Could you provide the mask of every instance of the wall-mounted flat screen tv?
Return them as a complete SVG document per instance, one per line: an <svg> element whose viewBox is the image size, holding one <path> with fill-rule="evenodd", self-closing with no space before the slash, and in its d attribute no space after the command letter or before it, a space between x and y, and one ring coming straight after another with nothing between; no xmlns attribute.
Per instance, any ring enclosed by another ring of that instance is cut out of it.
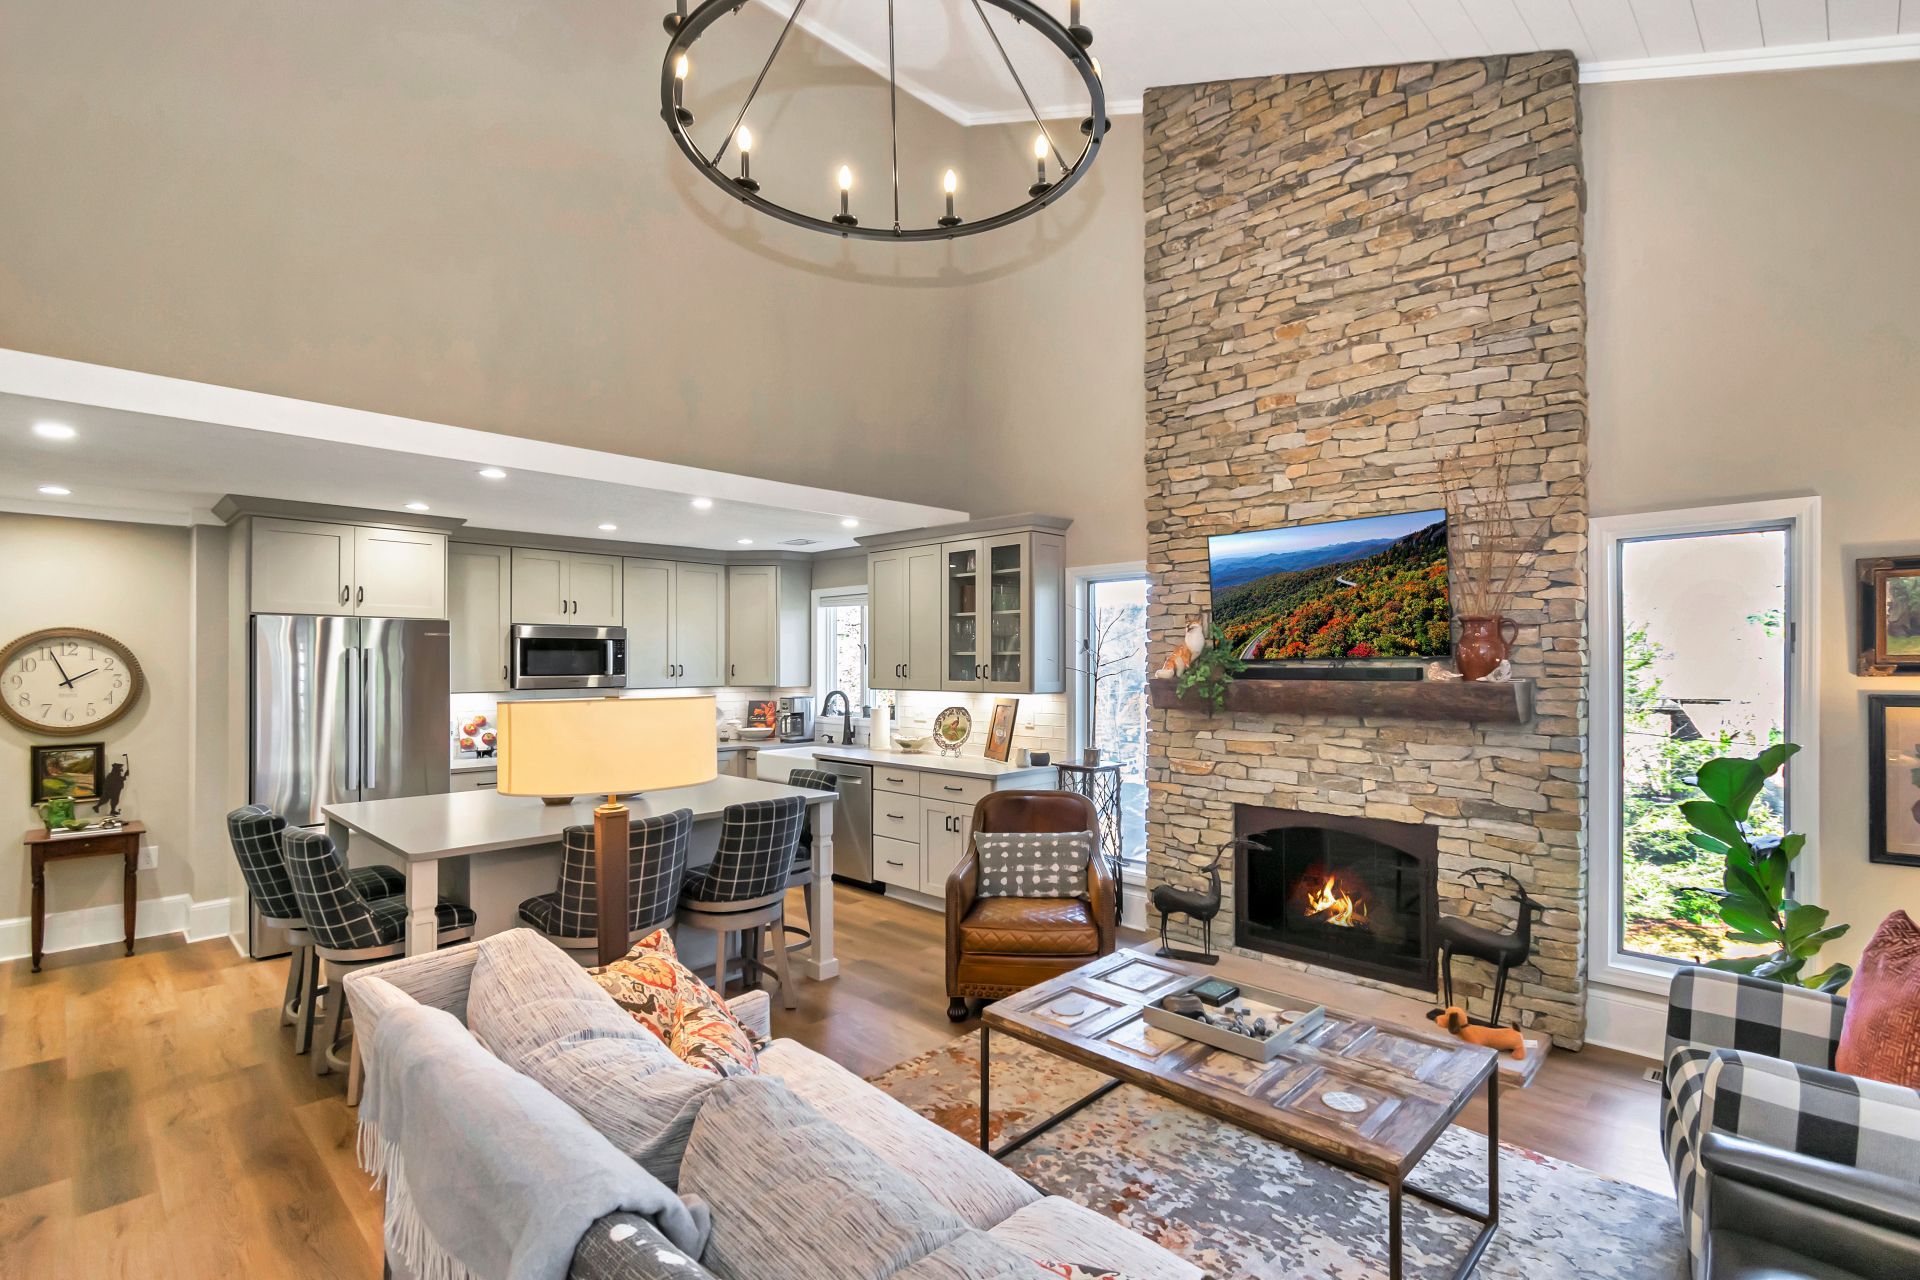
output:
<svg viewBox="0 0 1920 1280"><path fill-rule="evenodd" d="M1451 652L1446 512L1435 509L1214 536L1209 541L1213 621L1221 628L1229 646L1248 662L1435 658Z"/></svg>

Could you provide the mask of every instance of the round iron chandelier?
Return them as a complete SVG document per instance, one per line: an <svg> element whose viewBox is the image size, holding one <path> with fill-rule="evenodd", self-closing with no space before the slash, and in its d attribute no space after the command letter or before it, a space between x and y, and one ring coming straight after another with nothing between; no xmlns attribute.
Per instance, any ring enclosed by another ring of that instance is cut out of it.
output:
<svg viewBox="0 0 1920 1280"><path fill-rule="evenodd" d="M661 68L661 114L680 152L711 182L748 207L792 225L840 237L899 242L945 240L1002 229L1041 211L1070 190L1090 170L1109 127L1098 60L1088 53L1094 34L1080 22L1081 0L1070 0L1069 22L1062 23L1033 0L938 0L972 10L1018 91L1037 130L1034 141L1035 177L1024 202L978 220L959 216L957 171L949 168L939 179L946 211L932 226L903 226L901 219L898 79L895 52L895 0L886 0L891 200L891 221L863 225L853 204L854 172L843 163L833 175L838 191L838 212L824 215L809 214L763 194L751 171L753 140L747 114L808 1L797 0L718 148L709 156L690 135L694 117L683 101L695 43L722 19L744 9L747 0L706 0L688 12L688 0L676 0L676 10L664 19L671 38ZM1069 63L1088 91L1089 113L1077 128L1083 142L1070 159L1058 134L1070 134L1073 126L1045 122L983 6L999 9L1036 32ZM730 152L737 160L737 171L729 173L724 166Z"/></svg>

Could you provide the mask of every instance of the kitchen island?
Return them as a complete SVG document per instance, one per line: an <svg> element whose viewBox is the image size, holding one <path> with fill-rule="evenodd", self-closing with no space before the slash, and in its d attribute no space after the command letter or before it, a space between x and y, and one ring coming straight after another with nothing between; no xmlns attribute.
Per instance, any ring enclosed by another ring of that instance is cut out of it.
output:
<svg viewBox="0 0 1920 1280"><path fill-rule="evenodd" d="M436 946L435 904L443 894L473 907L477 916L476 938L518 927L518 903L536 894L552 892L558 883L563 833L568 826L593 826L596 798L553 807L536 798L507 796L486 789L330 805L322 809L331 837L351 866L379 862L407 872L407 955L428 952ZM797 795L812 805L813 853L817 879L809 928L813 942L800 959L799 971L816 980L834 977L832 866L834 793L721 775L707 782L623 799L636 819L688 808L694 820L689 870L709 864L717 846L723 813L729 805ZM686 955L687 963L700 966L711 959L710 935L700 934L708 950Z"/></svg>

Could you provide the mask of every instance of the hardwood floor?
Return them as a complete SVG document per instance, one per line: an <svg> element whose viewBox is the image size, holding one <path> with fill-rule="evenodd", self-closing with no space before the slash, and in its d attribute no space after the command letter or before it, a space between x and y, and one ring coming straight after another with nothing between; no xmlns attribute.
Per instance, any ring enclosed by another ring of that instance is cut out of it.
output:
<svg viewBox="0 0 1920 1280"><path fill-rule="evenodd" d="M128 959L114 946L50 956L37 976L24 960L0 965L0 1096L7 1099L7 1121L0 1128L0 1274L47 1280L106 1277L170 1280L377 1277L381 1266L379 1199L353 1161L354 1119L343 1100L344 1076L315 1078L276 1019L285 962L250 963L224 942L152 941ZM798 1011L774 1010L774 1028L868 1076L937 1046L959 1032L945 1017L942 920L935 914L848 889L837 900L842 975L830 984L803 983ZM1532 1088L1503 1095L1503 1138L1657 1190L1667 1189L1655 1131L1657 1088L1640 1077L1648 1063L1607 1050L1554 1054Z"/></svg>

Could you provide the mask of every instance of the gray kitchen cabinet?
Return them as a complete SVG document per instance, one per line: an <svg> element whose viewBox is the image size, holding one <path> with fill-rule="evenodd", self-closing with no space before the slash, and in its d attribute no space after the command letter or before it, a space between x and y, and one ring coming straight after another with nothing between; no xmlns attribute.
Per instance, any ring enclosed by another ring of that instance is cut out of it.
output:
<svg viewBox="0 0 1920 1280"><path fill-rule="evenodd" d="M930 896L944 898L948 876L959 863L970 843L973 806L929 799L922 800L923 834L921 845L920 892Z"/></svg>
<svg viewBox="0 0 1920 1280"><path fill-rule="evenodd" d="M726 685L746 687L784 687L805 685L811 678L810 568L795 563L750 566L732 565L726 570L726 597L725 644L727 656Z"/></svg>
<svg viewBox="0 0 1920 1280"><path fill-rule="evenodd" d="M945 659L942 689L955 692L1006 693L1055 693L1064 690L1064 540L1051 534L1018 532L945 542L941 548Z"/></svg>
<svg viewBox="0 0 1920 1280"><path fill-rule="evenodd" d="M623 566L620 557L516 547L512 553L512 619L514 623L607 626L622 625Z"/></svg>
<svg viewBox="0 0 1920 1280"><path fill-rule="evenodd" d="M725 657L726 569L720 565L628 558L624 562L623 608L628 638L628 688L714 687L723 684L722 669Z"/></svg>
<svg viewBox="0 0 1920 1280"><path fill-rule="evenodd" d="M448 559L450 637L450 687L455 692L503 692L509 689L512 559L511 549L499 546L457 543L450 545Z"/></svg>
<svg viewBox="0 0 1920 1280"><path fill-rule="evenodd" d="M869 556L869 687L899 690L935 690L942 687L943 635L941 547L937 544L879 552Z"/></svg>
<svg viewBox="0 0 1920 1280"><path fill-rule="evenodd" d="M254 517L249 527L249 609L255 613L440 619L447 616L446 535L437 531Z"/></svg>

